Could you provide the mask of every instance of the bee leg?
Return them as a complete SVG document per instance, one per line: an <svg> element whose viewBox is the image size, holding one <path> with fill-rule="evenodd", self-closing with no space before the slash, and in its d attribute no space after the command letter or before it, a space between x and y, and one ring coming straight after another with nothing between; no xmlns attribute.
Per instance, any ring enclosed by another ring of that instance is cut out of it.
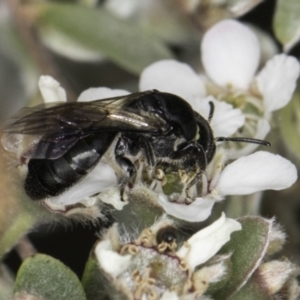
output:
<svg viewBox="0 0 300 300"><path fill-rule="evenodd" d="M142 179L143 175L143 170L145 165L144 162L140 162L136 164L138 164L138 167L136 172L135 181L134 179L134 184L140 182L143 178Z"/></svg>
<svg viewBox="0 0 300 300"><path fill-rule="evenodd" d="M143 168L144 163L147 167L148 172L150 178L154 177L154 168L156 164L156 159L152 145L147 137L135 134L125 134L120 137L115 149L115 153L116 157L125 157L130 159L130 160L135 166L140 164ZM142 173L143 169L139 169L139 171L136 177L136 181L142 179L138 176ZM140 159L141 157L146 159Z"/></svg>
<svg viewBox="0 0 300 300"><path fill-rule="evenodd" d="M124 185L120 187L120 198L122 202L127 202L128 198L126 189L126 185Z"/></svg>
<svg viewBox="0 0 300 300"><path fill-rule="evenodd" d="M181 193L178 199L180 201L178 202L192 203L194 200L196 195L195 191L193 192L192 193L192 189L198 180L201 176L201 174L200 172L194 173L196 172L192 172L192 174L188 173L182 170L180 170L178 171L180 179L183 184L182 192Z"/></svg>
<svg viewBox="0 0 300 300"><path fill-rule="evenodd" d="M130 150L129 149L130 153L138 155L137 154L141 152L142 152L144 157L146 158L146 163L147 161L148 166L153 167L156 165L156 158L154 153L153 148L150 142L146 137L142 136L138 136L134 142Z"/></svg>
<svg viewBox="0 0 300 300"><path fill-rule="evenodd" d="M136 175L136 169L133 163L128 159L124 157L116 157L116 160L119 165L123 171L124 169L125 171L125 175L118 181L121 183L125 181L129 181L127 180L131 178Z"/></svg>
<svg viewBox="0 0 300 300"><path fill-rule="evenodd" d="M193 202L195 198L192 194L192 191L191 191L195 184L199 181L202 176L202 172L197 172L199 173L196 173L195 177L189 182L185 188L186 200L187 203L191 203Z"/></svg>
<svg viewBox="0 0 300 300"><path fill-rule="evenodd" d="M185 202L192 202L193 198L191 194L191 190L194 185L200 180L202 172L206 169L207 162L205 152L203 148L199 143L195 142L189 142L191 143L186 143L182 145L177 151L173 153L172 158L174 164L179 166L179 170L182 170L185 175L185 180L184 178L185 186L183 192L185 194L180 197L185 196Z"/></svg>

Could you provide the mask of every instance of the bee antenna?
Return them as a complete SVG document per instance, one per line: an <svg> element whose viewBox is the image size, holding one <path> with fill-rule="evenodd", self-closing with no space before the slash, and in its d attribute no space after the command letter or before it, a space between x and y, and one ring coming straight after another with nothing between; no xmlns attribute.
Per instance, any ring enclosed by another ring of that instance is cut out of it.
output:
<svg viewBox="0 0 300 300"><path fill-rule="evenodd" d="M272 145L268 142L264 140L255 139L249 138L229 137L219 137L215 138L215 141L221 141L219 142L226 141L239 142L252 143L266 146L270 146Z"/></svg>
<svg viewBox="0 0 300 300"><path fill-rule="evenodd" d="M212 119L214 114L214 111L215 107L213 102L211 101L209 101L210 109L208 117L208 121L209 123Z"/></svg>

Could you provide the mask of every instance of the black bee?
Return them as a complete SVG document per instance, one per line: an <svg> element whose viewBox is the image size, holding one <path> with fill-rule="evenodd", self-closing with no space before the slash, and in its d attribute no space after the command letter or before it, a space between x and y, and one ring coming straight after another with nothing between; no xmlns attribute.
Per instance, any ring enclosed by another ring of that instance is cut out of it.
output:
<svg viewBox="0 0 300 300"><path fill-rule="evenodd" d="M214 108L212 102L210 113L207 120L193 110L191 106L183 99L175 95L152 90L114 98L104 99L88 102L64 103L60 102L40 105L32 108L23 108L5 124L2 142L5 149L11 152L18 153L22 163L27 164L28 170L24 184L25 190L29 197L34 200L40 200L59 195L82 179L86 175L97 165L103 156L108 154L114 159L109 162L119 176L120 185L124 186L137 172L138 166L141 163L152 172L158 165L167 172L177 171L181 170L192 174L189 186L193 184L199 174L205 170L207 165L212 161L216 147L215 142L224 140L248 142L269 145L268 142L253 139L237 138L214 137L209 123L213 115Z"/></svg>

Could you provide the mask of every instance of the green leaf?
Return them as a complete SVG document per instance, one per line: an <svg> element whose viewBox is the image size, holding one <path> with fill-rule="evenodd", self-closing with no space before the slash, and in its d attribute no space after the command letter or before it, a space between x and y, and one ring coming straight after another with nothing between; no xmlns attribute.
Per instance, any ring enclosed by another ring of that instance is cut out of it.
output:
<svg viewBox="0 0 300 300"><path fill-rule="evenodd" d="M91 9L87 7L79 5L63 4L51 4L35 5L33 7L38 15L36 27L40 29L41 35L44 30L53 30L67 37L87 49L105 55L117 64L138 75L145 67L154 62L163 59L167 59L172 57L171 53L164 43L159 39L143 31L142 29L117 18L104 9Z"/></svg>
<svg viewBox="0 0 300 300"><path fill-rule="evenodd" d="M252 299L259 300L270 300L270 296L267 290L261 283L256 273L254 273L254 274L249 280L241 289L237 294L230 298L230 300L254 300Z"/></svg>
<svg viewBox="0 0 300 300"><path fill-rule="evenodd" d="M91 300L95 299L99 300L103 298L105 298L103 283L105 280L98 266L98 264L95 258L91 256L90 257L86 264L82 279L82 285L84 289L86 294L87 300Z"/></svg>
<svg viewBox="0 0 300 300"><path fill-rule="evenodd" d="M13 291L13 286L14 280L13 276L7 267L3 264L1 264L0 267L0 300L3 300L12 299Z"/></svg>
<svg viewBox="0 0 300 300"><path fill-rule="evenodd" d="M290 103L279 112L280 120L278 123L280 130L282 140L283 139L285 147L290 151L293 157L297 159L298 163L300 160L300 141L299 137L300 133L300 92L299 87L297 91L294 95Z"/></svg>
<svg viewBox="0 0 300 300"><path fill-rule="evenodd" d="M267 220L257 216L250 216L237 219L242 225L242 230L235 232L231 235L231 240L222 248L221 252L227 253L234 252L231 257L232 267L232 275L224 288L212 297L217 300L223 300L233 296L237 292L238 292L247 281L259 265L265 254L269 243L269 235L272 225L272 221Z"/></svg>
<svg viewBox="0 0 300 300"><path fill-rule="evenodd" d="M227 255L223 257L218 255L215 255L207 264L206 262L205 267L212 265L213 265L219 262L223 262L223 265L226 269L225 274L221 279L220 281L210 283L207 292L206 290L206 294L211 295L216 293L217 291L222 290L227 283L229 281L232 274L232 268L231 255Z"/></svg>
<svg viewBox="0 0 300 300"><path fill-rule="evenodd" d="M80 282L76 275L67 267L59 261L49 256L42 254L38 254L34 256L27 258L23 263L19 269L15 283L14 292L26 293L42 297L46 300L86 300L86 297Z"/></svg>
<svg viewBox="0 0 300 300"><path fill-rule="evenodd" d="M273 23L273 27L276 37L281 42L284 47L285 52L289 51L300 39L300 0L277 0L277 4Z"/></svg>

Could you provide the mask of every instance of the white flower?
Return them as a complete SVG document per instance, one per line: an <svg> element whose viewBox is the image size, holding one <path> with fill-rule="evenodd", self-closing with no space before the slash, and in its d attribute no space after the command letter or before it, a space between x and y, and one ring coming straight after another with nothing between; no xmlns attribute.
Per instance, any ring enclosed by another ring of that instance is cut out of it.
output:
<svg viewBox="0 0 300 300"><path fill-rule="evenodd" d="M281 108L289 102L295 89L300 70L298 61L293 57L284 54L276 55L267 62L265 66L255 78L260 59L260 51L257 36L248 28L237 21L231 20L226 20L216 24L205 34L201 44L202 62L205 70L212 82L210 84L211 90L216 98L231 102L244 111L246 117L246 121L241 135L248 136L254 138L264 139L270 128L265 122L271 118L271 112ZM234 144L231 148L231 157L236 158L251 153L258 145L245 145L241 148L236 149Z"/></svg>
<svg viewBox="0 0 300 300"><path fill-rule="evenodd" d="M137 238L133 240L126 238L127 242L122 244L121 240L125 238L120 237L116 226L111 227L104 238L96 245L95 252L100 271L104 274L102 278L109 281L109 285L104 284L103 293L113 294L119 291L133 299L148 299L153 296L157 299L197 299L205 293L210 283L221 281L228 272L228 264L231 254L219 255L216 260L204 265L219 251L221 247L229 241L232 232L241 230L241 224L233 219L226 218L223 212L221 217L209 226L199 231L192 236L178 249L177 243L178 233L173 222L164 216L149 228L144 228Z"/></svg>
<svg viewBox="0 0 300 300"><path fill-rule="evenodd" d="M165 194L159 195L158 203L163 207L166 213L175 217L181 219L191 222L199 222L205 220L210 216L213 205L217 202L223 200L226 195L244 195L270 189L277 190L288 188L297 180L297 172L296 168L291 162L280 156L266 152L260 151L238 159L229 164L223 169L226 159L224 150L220 149L212 162L208 167L202 180L202 191L194 194L196 200L188 205L181 201L170 202Z"/></svg>
<svg viewBox="0 0 300 300"><path fill-rule="evenodd" d="M209 30L204 36L201 46L202 62L206 72L213 82L222 87L231 90L249 91L252 83L256 83L257 88L263 102L263 109L266 116L271 112L285 106L290 100L296 86L296 81L299 76L299 62L294 58L284 54L276 55L268 61L266 65L256 77L254 77L257 70L260 57L260 52L258 40L255 34L248 28L237 21L231 20L226 20L218 23Z"/></svg>

